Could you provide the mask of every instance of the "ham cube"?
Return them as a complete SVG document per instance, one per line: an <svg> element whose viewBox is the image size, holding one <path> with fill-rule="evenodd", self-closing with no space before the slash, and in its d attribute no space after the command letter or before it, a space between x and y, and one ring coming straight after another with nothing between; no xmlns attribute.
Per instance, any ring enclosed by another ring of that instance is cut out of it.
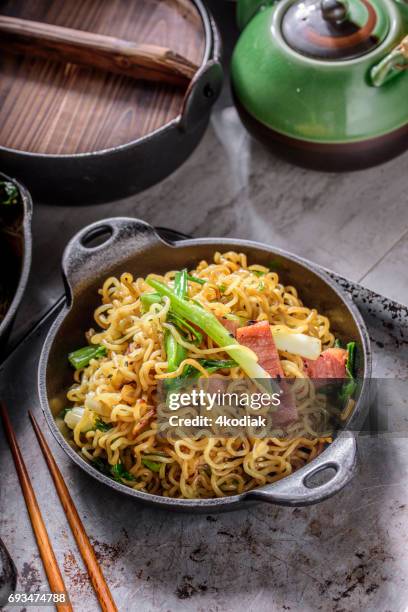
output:
<svg viewBox="0 0 408 612"><path fill-rule="evenodd" d="M323 351L317 360L304 359L305 368L309 377L313 379L341 379L346 377L346 371L347 351L340 348L330 348Z"/></svg>
<svg viewBox="0 0 408 612"><path fill-rule="evenodd" d="M251 349L257 355L259 364L273 378L284 379L284 374L277 349L274 342L269 323L265 320L251 325L237 329L236 336L239 343ZM297 420L297 410L292 392L289 388L287 383L283 382L280 385L282 391L281 398L281 403L273 417L273 424L278 427L286 426Z"/></svg>

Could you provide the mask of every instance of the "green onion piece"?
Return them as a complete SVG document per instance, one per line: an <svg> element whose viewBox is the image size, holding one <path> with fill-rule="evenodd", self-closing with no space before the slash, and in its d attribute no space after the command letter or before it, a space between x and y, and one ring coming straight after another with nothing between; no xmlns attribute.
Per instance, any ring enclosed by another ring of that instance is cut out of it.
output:
<svg viewBox="0 0 408 612"><path fill-rule="evenodd" d="M172 372L175 371L186 357L186 349L178 343L174 337L169 330L166 330L165 335L165 349L167 358L168 366L168 372Z"/></svg>
<svg viewBox="0 0 408 612"><path fill-rule="evenodd" d="M270 379L269 375L258 363L256 356L247 349L239 344L228 332L213 314L199 307L190 301L180 298L165 284L151 277L147 277L146 282L159 293L163 296L167 296L170 300L172 309L174 313L188 320L195 325L196 325L214 341L219 346L223 348L231 347L225 350L231 356L250 378L257 379Z"/></svg>
<svg viewBox="0 0 408 612"><path fill-rule="evenodd" d="M206 369L211 368L223 369L224 368L230 368L237 367L238 364L233 360L224 360L202 359L198 359L199 363Z"/></svg>
<svg viewBox="0 0 408 612"><path fill-rule="evenodd" d="M186 357L187 353L186 348L179 344L169 330L166 330L165 335L165 348L168 364L168 372L172 372L175 371ZM187 293L187 271L186 269L176 272L174 282L174 291L180 298L184 298ZM173 322L178 323L183 322L177 316L170 314L167 319ZM177 317L180 321L174 321Z"/></svg>
<svg viewBox="0 0 408 612"><path fill-rule="evenodd" d="M129 472L125 470L124 465L119 461L118 463L113 466L111 466L110 471L112 476L116 481L120 482L123 480L135 481L135 477Z"/></svg>
<svg viewBox="0 0 408 612"><path fill-rule="evenodd" d="M334 344L334 348L343 348L342 343L340 340L341 339L336 338Z"/></svg>
<svg viewBox="0 0 408 612"><path fill-rule="evenodd" d="M8 181L0 181L0 204L5 205L15 205L18 200L19 192L16 186L12 182Z"/></svg>
<svg viewBox="0 0 408 612"><path fill-rule="evenodd" d="M188 378L196 378L201 375L201 371L189 364L184 368L183 373L179 376L165 381L164 386L167 392L174 392L185 384L185 380ZM200 359L198 361L206 370L210 374L214 373L220 369L237 367L237 363L233 360L222 360Z"/></svg>
<svg viewBox="0 0 408 612"><path fill-rule="evenodd" d="M173 323L178 327L183 329L187 331L195 338L195 342L199 345L202 341L203 337L201 333L197 329L192 326L184 319L176 315L171 311L167 319L168 322Z"/></svg>
<svg viewBox="0 0 408 612"><path fill-rule="evenodd" d="M347 346L346 375L347 373L348 380L343 384L339 393L339 398L341 402L345 404L354 394L357 388L357 383L354 377L355 369L356 348L356 344L354 341L348 343Z"/></svg>
<svg viewBox="0 0 408 612"><path fill-rule="evenodd" d="M101 345L90 345L69 353L68 358L71 365L77 370L82 369L89 365L90 361L93 359L99 359L107 354L107 350L105 346Z"/></svg>
<svg viewBox="0 0 408 612"><path fill-rule="evenodd" d="M193 303L197 306L202 309L204 309L204 307L199 301L192 298L191 301Z"/></svg>
<svg viewBox="0 0 408 612"><path fill-rule="evenodd" d="M215 360L199 359L198 362L209 374L213 373L221 369L237 367L238 364L233 360ZM196 368L192 365L189 365L184 368L183 374L178 377L180 379L184 379L188 377L195 377L200 375L201 371Z"/></svg>
<svg viewBox="0 0 408 612"><path fill-rule="evenodd" d="M192 275L188 275L187 277L189 281L194 282L198 284L203 285L207 282L205 279L202 279Z"/></svg>
<svg viewBox="0 0 408 612"><path fill-rule="evenodd" d="M178 297L183 298L187 295L188 283L188 274L186 269L176 272L174 282L174 291Z"/></svg>
<svg viewBox="0 0 408 612"><path fill-rule="evenodd" d="M142 460L142 464L149 469L154 472L159 472L162 464L157 462L155 462L143 457Z"/></svg>
<svg viewBox="0 0 408 612"><path fill-rule="evenodd" d="M251 273L259 277L260 277L266 274L266 272L264 271L254 270L250 270Z"/></svg>
<svg viewBox="0 0 408 612"><path fill-rule="evenodd" d="M357 384L355 380L354 379L350 379L349 381L343 384L339 394L339 398L341 402L345 404L354 394L357 388Z"/></svg>
<svg viewBox="0 0 408 612"><path fill-rule="evenodd" d="M356 344L353 340L353 342L349 342L347 345L347 352L346 371L349 378L354 378L355 366L356 348Z"/></svg>
<svg viewBox="0 0 408 612"><path fill-rule="evenodd" d="M96 421L95 425L95 429L106 432L112 429L113 425L105 422L98 418Z"/></svg>
<svg viewBox="0 0 408 612"><path fill-rule="evenodd" d="M161 297L158 293L154 292L150 292L152 293L145 293L141 294L140 299L143 309L144 312L148 312L152 304L161 303Z"/></svg>

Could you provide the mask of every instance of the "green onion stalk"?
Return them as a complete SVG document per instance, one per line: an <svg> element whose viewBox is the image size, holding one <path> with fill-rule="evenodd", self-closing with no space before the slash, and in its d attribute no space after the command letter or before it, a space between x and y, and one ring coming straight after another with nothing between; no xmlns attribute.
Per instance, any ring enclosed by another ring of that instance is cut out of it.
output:
<svg viewBox="0 0 408 612"><path fill-rule="evenodd" d="M165 284L150 276L145 280L153 289L163 297L169 297L172 311L177 315L184 318L201 329L206 334L220 347L224 349L251 379L270 379L270 375L259 365L255 354L247 348L239 344L236 339L231 337L229 333L213 314L180 296Z"/></svg>

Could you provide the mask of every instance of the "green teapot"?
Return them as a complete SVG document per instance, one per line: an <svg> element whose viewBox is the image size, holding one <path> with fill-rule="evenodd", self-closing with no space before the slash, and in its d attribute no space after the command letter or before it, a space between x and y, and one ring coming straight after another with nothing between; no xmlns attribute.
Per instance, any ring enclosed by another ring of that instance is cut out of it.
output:
<svg viewBox="0 0 408 612"><path fill-rule="evenodd" d="M280 153L303 165L330 170L356 169L380 163L408 149L408 4L402 0L238 0L237 11L238 24L242 31L232 56L231 75L233 93L242 121L254 135Z"/></svg>

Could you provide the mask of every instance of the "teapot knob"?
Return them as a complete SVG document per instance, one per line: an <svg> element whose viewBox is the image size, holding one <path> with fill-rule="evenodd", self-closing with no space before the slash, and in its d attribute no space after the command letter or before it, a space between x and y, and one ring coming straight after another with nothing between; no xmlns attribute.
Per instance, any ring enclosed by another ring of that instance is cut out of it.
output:
<svg viewBox="0 0 408 612"><path fill-rule="evenodd" d="M345 2L340 0L321 0L320 5L321 10L323 18L327 21L334 25L343 23L346 20L348 12L348 8Z"/></svg>

